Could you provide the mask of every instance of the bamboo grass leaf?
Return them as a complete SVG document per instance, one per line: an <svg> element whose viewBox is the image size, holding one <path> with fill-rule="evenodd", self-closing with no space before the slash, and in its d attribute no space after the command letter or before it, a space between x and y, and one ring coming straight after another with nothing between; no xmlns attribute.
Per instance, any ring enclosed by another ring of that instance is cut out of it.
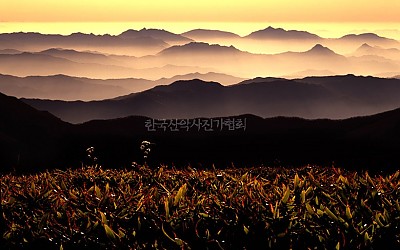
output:
<svg viewBox="0 0 400 250"><path fill-rule="evenodd" d="M290 190L289 186L287 186L285 191L284 196L283 196L281 201L285 204L287 203L290 195Z"/></svg>
<svg viewBox="0 0 400 250"><path fill-rule="evenodd" d="M116 240L116 235L114 231L106 224L103 225L103 226L105 230L105 232L108 238L114 241Z"/></svg>

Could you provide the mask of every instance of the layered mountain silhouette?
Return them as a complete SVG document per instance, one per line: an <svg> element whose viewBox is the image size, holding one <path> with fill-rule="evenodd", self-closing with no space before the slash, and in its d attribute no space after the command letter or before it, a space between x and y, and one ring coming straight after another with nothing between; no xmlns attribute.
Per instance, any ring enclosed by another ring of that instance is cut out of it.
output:
<svg viewBox="0 0 400 250"><path fill-rule="evenodd" d="M49 49L50 48L59 48L81 50L95 50L108 53L139 55L142 55L155 53L169 46L169 44L159 39L148 36L135 37L131 38L107 35L99 35L79 33L75 33L66 36L60 35L48 35L30 32L26 33L21 32L19 33L10 33L0 34L0 49L13 49L32 52Z"/></svg>
<svg viewBox="0 0 400 250"><path fill-rule="evenodd" d="M371 46L379 46L383 48L400 48L400 43L396 40L384 37L379 36L373 33L363 33L361 34L349 34L339 38L331 39L325 39L321 42L324 46L328 46L330 48L343 54L348 54L353 52L364 44L366 43Z"/></svg>
<svg viewBox="0 0 400 250"><path fill-rule="evenodd" d="M400 50L396 48L390 48L386 49L379 46L370 46L369 44L365 43L361 46L354 52L350 55L357 56L362 56L371 55L384 57L388 59L400 61Z"/></svg>
<svg viewBox="0 0 400 250"><path fill-rule="evenodd" d="M166 62L157 65L149 64L139 68L131 67L134 65L138 65L137 60L133 57L109 56L105 57L96 53L80 52L72 50L52 50L35 53L26 52L18 54L0 54L0 71L4 74L12 75L22 77L35 75L36 76L44 76L60 74L81 77L106 79L127 78L146 78L154 80L164 77L170 78L176 75L181 75L196 72L204 73L217 71L207 66L201 67L194 65L174 65ZM101 58L95 64L96 58ZM174 62L179 63L179 61Z"/></svg>
<svg viewBox="0 0 400 250"><path fill-rule="evenodd" d="M7 75L0 75L0 91L9 95L18 97L63 100L90 100L105 99L124 95L130 92L129 90L119 86L109 84L109 82L100 80L95 81L87 78L70 77L65 75L41 76L18 77ZM140 84L146 84L141 81Z"/></svg>
<svg viewBox="0 0 400 250"><path fill-rule="evenodd" d="M214 41L211 43L199 42L181 35L158 29L129 30L117 36L75 33L68 36L52 35L45 35L37 33L16 33L0 35L0 68L0 73L18 76L66 74L79 77L98 78L143 78L153 80L198 72L202 73L215 72L246 78L252 78L258 76L302 76L307 72L332 72L336 74L356 74L380 76L393 76L400 72L399 45L398 41L370 33L355 35L349 35L334 39L322 38L308 32L268 27L242 38L232 33L213 30L194 30L186 33L204 37L200 40ZM253 48L262 50L276 47L284 48L284 53L255 53ZM339 53L351 50L345 56ZM17 67L17 62L21 62L21 67ZM143 49L143 53L134 51ZM146 42L149 38L152 42ZM29 51L24 53L18 51ZM215 36L215 40L210 39Z"/></svg>
<svg viewBox="0 0 400 250"><path fill-rule="evenodd" d="M345 57L336 53L328 48L318 44L303 52L288 52L270 55L264 54L254 54L240 50L233 46L223 46L216 44L193 42L180 46L173 46L162 51L154 56L138 58L137 62L145 67L152 65L160 66L167 63L178 65L209 67L213 68L215 71L246 78L250 78L255 75L262 75L279 76L309 69L322 70L335 69L335 72L344 74L352 71L355 66Z"/></svg>
<svg viewBox="0 0 400 250"><path fill-rule="evenodd" d="M94 146L100 164L109 167L129 167L132 161L142 162L139 148L141 140L149 140L157 144L148 164L155 167L160 163L186 166L207 167L214 163L217 167L238 166L251 166L255 164L278 165L293 165L314 164L331 165L333 161L338 166L357 169L368 168L375 172L398 169L400 161L396 153L400 148L398 141L400 134L400 110L398 109L375 115L341 120L309 120L298 118L277 117L264 119L253 115L243 115L224 119L242 119L246 125L246 129L207 132L194 129L187 131L165 131L151 132L146 129L145 123L149 118L138 116L109 120L99 120L77 125L68 124L45 112L38 111L15 98L0 94L0 163L2 172L14 169L18 172L35 171L51 168L77 167L86 162L85 151L87 147ZM197 88L207 93L207 88L223 88L216 83L207 83L209 87L203 86ZM181 89L179 81L171 87Z"/></svg>
<svg viewBox="0 0 400 250"><path fill-rule="evenodd" d="M123 59L127 60L126 55L125 57L119 56L107 56L103 54L99 53L84 51L79 51L68 49L62 49L53 48L36 53L37 54L49 55L50 56L62 58L76 62L83 63L91 63L107 65L123 66L127 66ZM131 57L128 57L132 60L135 59Z"/></svg>
<svg viewBox="0 0 400 250"><path fill-rule="evenodd" d="M18 76L22 77L34 75L51 75L60 74L98 78L111 78L117 75L120 77L130 77L135 74L134 69L126 67L110 65L106 65L97 63L81 63L50 55L24 52L24 53L12 55L8 55L0 54L0 73Z"/></svg>
<svg viewBox="0 0 400 250"><path fill-rule="evenodd" d="M27 103L40 110L46 110L66 121L74 123L79 123L95 119L111 119L134 115L149 116L155 118L183 118L228 116L249 113L263 117L284 116L294 116L308 118L344 118L377 113L396 108L400 105L400 82L396 79L386 79L346 75L347 76L315 77L295 80L258 78L253 82L248 80L245 84L240 84L225 86L215 82L207 82L200 80L177 81L169 85L160 86L141 92L110 100L86 102L72 102L26 99L22 99Z"/></svg>
<svg viewBox="0 0 400 250"><path fill-rule="evenodd" d="M218 81L225 85L237 84L245 79L213 72L203 74L198 72L183 75L177 75L171 78L163 78L156 80L151 80L134 78L112 79L95 79L79 77L73 77L65 75L38 76L18 77L7 75L0 75L0 92L20 98L31 98L69 101L80 100L84 101L108 99L130 94L134 92L140 92L154 87L158 85L165 85L180 80L187 80L196 78L208 81Z"/></svg>
<svg viewBox="0 0 400 250"><path fill-rule="evenodd" d="M379 43L383 44L387 46L398 46L399 42L393 39L383 37L376 35L378 34L370 33L365 33L361 34L349 34L342 37L337 40L347 42L352 42L356 41L359 42L375 44L375 43Z"/></svg>

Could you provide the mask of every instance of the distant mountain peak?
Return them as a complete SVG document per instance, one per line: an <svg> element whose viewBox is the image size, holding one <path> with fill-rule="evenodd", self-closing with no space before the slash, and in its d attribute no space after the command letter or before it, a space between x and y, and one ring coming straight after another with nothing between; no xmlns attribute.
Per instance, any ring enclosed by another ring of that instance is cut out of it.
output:
<svg viewBox="0 0 400 250"><path fill-rule="evenodd" d="M350 34L343 36L346 37L362 37L377 38L381 38L381 37L374 33L362 33L360 34Z"/></svg>
<svg viewBox="0 0 400 250"><path fill-rule="evenodd" d="M269 26L265 29L263 30L266 31L280 31L289 32L289 30L286 30L282 28L275 28L271 26Z"/></svg>
<svg viewBox="0 0 400 250"><path fill-rule="evenodd" d="M97 36L92 33L88 34L87 34L80 32L76 32L71 34L68 36L73 37L92 37ZM100 34L99 36L101 36Z"/></svg>
<svg viewBox="0 0 400 250"><path fill-rule="evenodd" d="M374 50L372 49L377 49L377 47L372 46L367 43L364 43L355 51L359 52L366 51Z"/></svg>
<svg viewBox="0 0 400 250"><path fill-rule="evenodd" d="M172 83L171 84L171 85L176 84L204 84L215 83L213 82L205 81L198 78L194 78L196 79L186 80L179 80Z"/></svg>
<svg viewBox="0 0 400 250"><path fill-rule="evenodd" d="M362 48L374 48L368 44L368 43L364 43L359 47Z"/></svg>
<svg viewBox="0 0 400 250"><path fill-rule="evenodd" d="M256 77L256 78L245 80L236 84L236 85L247 84L265 83L275 82L280 81L287 81L287 79L274 77Z"/></svg>
<svg viewBox="0 0 400 250"><path fill-rule="evenodd" d="M210 89L219 88L223 88L224 86L217 82L210 81L206 81L196 78L197 79L185 80L179 80L172 83L168 85L161 85L157 86L152 89L148 90L151 91L155 91L153 90L165 92L182 91L197 92L195 91Z"/></svg>
<svg viewBox="0 0 400 250"><path fill-rule="evenodd" d="M314 34L305 31L291 30L286 30L282 28L275 28L271 26L268 26L268 27L262 30L257 31L253 32L247 36L246 37L246 38L257 39L319 39L320 37Z"/></svg>
<svg viewBox="0 0 400 250"><path fill-rule="evenodd" d="M327 47L324 46L320 44L316 44L313 48L308 51L307 52L322 54L336 54L336 53Z"/></svg>
<svg viewBox="0 0 400 250"><path fill-rule="evenodd" d="M168 31L164 29L147 28L146 28L142 28L142 29L138 31L140 32L155 32L166 33L173 34L173 33Z"/></svg>
<svg viewBox="0 0 400 250"><path fill-rule="evenodd" d="M196 38L240 38L240 36L234 33L225 31L218 30L200 29L194 29L180 34L186 37L197 39Z"/></svg>
<svg viewBox="0 0 400 250"><path fill-rule="evenodd" d="M182 45L173 46L162 51L158 54L166 54L178 52L187 52L191 53L198 52L226 52L231 53L242 52L233 46L224 46L217 44L211 44L203 42L191 42L186 44Z"/></svg>
<svg viewBox="0 0 400 250"><path fill-rule="evenodd" d="M147 37L151 37L157 39L159 39L165 41L180 41L187 42L194 41L190 39L181 35L170 32L163 29L150 29L144 28L140 30L138 30L130 29L123 32L118 36L123 37L132 38Z"/></svg>
<svg viewBox="0 0 400 250"><path fill-rule="evenodd" d="M316 44L311 50L323 50L328 49L328 48L320 44Z"/></svg>
<svg viewBox="0 0 400 250"><path fill-rule="evenodd" d="M374 33L363 33L361 34L349 34L342 37L340 38L343 39L361 40L391 40L395 41L395 40L384 37L382 37Z"/></svg>

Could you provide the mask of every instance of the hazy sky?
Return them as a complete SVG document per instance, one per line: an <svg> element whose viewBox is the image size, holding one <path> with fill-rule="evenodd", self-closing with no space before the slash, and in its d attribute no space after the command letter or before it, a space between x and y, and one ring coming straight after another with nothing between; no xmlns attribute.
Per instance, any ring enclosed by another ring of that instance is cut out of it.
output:
<svg viewBox="0 0 400 250"><path fill-rule="evenodd" d="M67 0L63 1L49 0L0 0L0 22L80 22L84 21L93 22L195 22L400 22L400 0L373 1L369 0L244 0L141 0L109 0L105 1L97 0Z"/></svg>

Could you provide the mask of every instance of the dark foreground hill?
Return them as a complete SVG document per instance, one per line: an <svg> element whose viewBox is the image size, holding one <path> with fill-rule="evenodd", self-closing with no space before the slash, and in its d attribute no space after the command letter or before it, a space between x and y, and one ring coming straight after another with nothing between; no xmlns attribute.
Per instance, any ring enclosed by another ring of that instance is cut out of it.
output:
<svg viewBox="0 0 400 250"><path fill-rule="evenodd" d="M235 166L249 166L254 164L287 165L301 165L311 163L330 165L334 162L338 165L355 168L369 168L377 170L397 169L400 165L400 159L397 155L400 149L400 109L371 116L339 120L313 120L279 117L265 119L251 115L243 115L235 117L161 121L135 116L117 119L92 121L78 125L73 125L63 122L51 115L34 109L15 98L1 95L0 106L1 170L8 171L15 167L19 171L34 171L46 168L62 168L79 165L87 160L85 150L91 146L95 147L99 163L108 167L130 166L132 161L142 162L143 158L139 146L144 139L155 143L148 162L155 166L160 163L172 163L178 166L190 164L197 166L210 166L214 163L218 167Z"/></svg>
<svg viewBox="0 0 400 250"><path fill-rule="evenodd" d="M30 167L37 166L39 169L43 163L52 164L56 167L61 162L66 160L63 157L63 137L72 126L55 117L47 112L39 111L24 103L14 97L7 96L0 93L0 164L2 170L17 166Z"/></svg>

